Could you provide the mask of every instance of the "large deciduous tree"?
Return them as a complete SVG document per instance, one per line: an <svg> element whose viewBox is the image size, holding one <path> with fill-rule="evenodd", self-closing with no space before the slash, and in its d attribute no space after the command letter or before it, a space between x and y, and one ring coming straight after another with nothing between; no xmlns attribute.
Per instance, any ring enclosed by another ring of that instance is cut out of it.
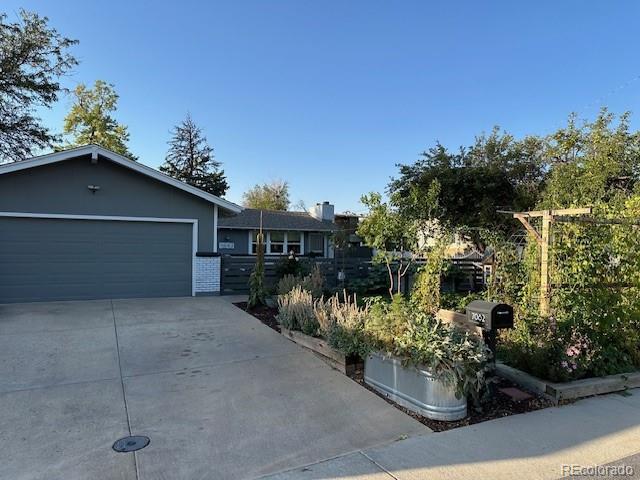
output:
<svg viewBox="0 0 640 480"><path fill-rule="evenodd" d="M403 214L427 225L434 221L446 228L467 230L471 237L479 243L479 238L476 233L478 228L488 228L506 231L513 227L513 221L507 216L498 214L497 210L528 210L537 203L549 167L544 160L544 139L532 136L517 140L495 128L490 135L480 135L472 146L452 153L439 143L423 153L421 159L411 165L399 165L400 175L389 184L389 191L394 202Z"/></svg>
<svg viewBox="0 0 640 480"><path fill-rule="evenodd" d="M47 18L21 9L19 13L20 20L15 23L7 23L7 14L0 14L0 163L22 160L33 155L35 151L52 145L58 139L42 123L35 113L35 109L39 107L49 108L56 101L61 90L59 79L77 64L76 60L69 52L69 48L78 42L60 35L54 28L49 27Z"/></svg>
<svg viewBox="0 0 640 480"><path fill-rule="evenodd" d="M69 112L65 118L63 131L70 139L65 148L90 144L97 144L105 148L132 159L137 159L128 149L127 144L129 140L128 126L118 123L112 115L117 109L118 96L113 85L101 80L96 80L92 89L83 84L77 85L73 92L74 102Z"/></svg>
<svg viewBox="0 0 640 480"><path fill-rule="evenodd" d="M214 150L208 143L200 128L195 124L190 115L187 115L186 119L174 128L169 145L169 150L166 156L164 164L160 167L161 171L175 178L214 195L222 196L226 193L228 186L224 173L220 168L222 164L214 159Z"/></svg>
<svg viewBox="0 0 640 480"><path fill-rule="evenodd" d="M255 186L243 194L243 206L250 208L272 210L287 210L290 204L289 195L289 184L285 181L277 180L270 183Z"/></svg>

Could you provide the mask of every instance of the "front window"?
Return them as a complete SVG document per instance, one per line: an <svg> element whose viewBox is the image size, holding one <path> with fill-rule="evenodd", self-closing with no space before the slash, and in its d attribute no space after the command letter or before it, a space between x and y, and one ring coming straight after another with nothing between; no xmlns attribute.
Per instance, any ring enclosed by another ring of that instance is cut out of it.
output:
<svg viewBox="0 0 640 480"><path fill-rule="evenodd" d="M274 255L287 255L292 252L297 255L304 254L304 241L302 232L291 231L287 232L281 231L268 231L264 233L265 254ZM249 253L253 255L257 254L257 231L252 231L250 235L250 244Z"/></svg>
<svg viewBox="0 0 640 480"><path fill-rule="evenodd" d="M286 237L285 232L273 231L269 233L269 241L268 243L269 247L267 252L271 254L282 254L286 252L285 249Z"/></svg>
<svg viewBox="0 0 640 480"><path fill-rule="evenodd" d="M254 230L251 234L251 254L256 254L257 252L257 236L258 232ZM263 237L263 249L264 247L265 249L264 244L266 242L266 238Z"/></svg>
<svg viewBox="0 0 640 480"><path fill-rule="evenodd" d="M287 244L286 253L290 253L292 252L297 255L302 254L301 243L302 232L287 232L286 236Z"/></svg>

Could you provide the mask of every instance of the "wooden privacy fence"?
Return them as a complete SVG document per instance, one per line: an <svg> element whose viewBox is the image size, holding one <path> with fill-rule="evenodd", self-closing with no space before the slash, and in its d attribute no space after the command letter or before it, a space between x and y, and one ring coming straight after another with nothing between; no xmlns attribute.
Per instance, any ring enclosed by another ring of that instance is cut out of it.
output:
<svg viewBox="0 0 640 480"><path fill-rule="evenodd" d="M370 260L359 258L351 258L339 259L321 258L309 259L305 258L299 261L308 262L311 266L318 265L325 278L325 287L332 288L338 287L338 271L343 270L347 279L366 278L373 267ZM255 256L223 256L221 263L221 294L246 294L249 290L248 283L249 277L255 266ZM277 275L277 266L282 258L275 258L265 257L265 284L267 288L274 288L278 280Z"/></svg>
<svg viewBox="0 0 640 480"><path fill-rule="evenodd" d="M318 265L325 278L325 286L330 289L338 287L338 271L344 271L347 282L357 279L364 279L368 277L373 269L377 268L369 259L359 258L304 258L299 261L309 262L310 266ZM221 260L221 294L247 294L249 290L248 282L256 260L254 256L223 256ZM443 290L474 291L479 289L484 285L482 268L477 260L462 258L454 258L450 260L457 269L458 273L453 281L445 279L443 283ZM277 275L277 266L282 258L265 257L265 286L270 289L275 287L278 280ZM403 281L402 290L406 292L411 288L415 275L408 275ZM416 266L421 264L417 261Z"/></svg>

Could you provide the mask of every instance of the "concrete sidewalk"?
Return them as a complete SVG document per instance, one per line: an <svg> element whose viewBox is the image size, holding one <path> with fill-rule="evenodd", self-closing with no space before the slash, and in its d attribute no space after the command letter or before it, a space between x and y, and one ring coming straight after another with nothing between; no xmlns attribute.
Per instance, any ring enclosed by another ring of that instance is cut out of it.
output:
<svg viewBox="0 0 640 480"><path fill-rule="evenodd" d="M635 465L635 477L640 478L637 461L640 450L640 389L635 389L627 396L616 394L585 399L571 405L513 416L436 434L423 435L343 456L265 478L272 480L324 480L329 479L372 480L475 479L557 479L565 476L561 466L574 464L586 466L613 464Z"/></svg>

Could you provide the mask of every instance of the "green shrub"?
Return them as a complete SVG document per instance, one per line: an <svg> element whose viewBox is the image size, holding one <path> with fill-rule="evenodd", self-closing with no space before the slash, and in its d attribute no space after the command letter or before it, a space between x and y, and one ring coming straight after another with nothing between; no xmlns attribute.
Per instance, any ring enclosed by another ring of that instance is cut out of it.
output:
<svg viewBox="0 0 640 480"><path fill-rule="evenodd" d="M321 301L316 303L316 316L321 325L321 329L332 347L348 356L356 355L363 359L372 347L364 329L367 316L369 315L369 304L359 305L355 294L350 297L344 290L342 302L337 294L325 302Z"/></svg>
<svg viewBox="0 0 640 480"><path fill-rule="evenodd" d="M446 293L442 292L440 298L440 308L460 312L464 312L471 301L478 300L484 300L484 292L466 292L462 293L458 292L450 292Z"/></svg>
<svg viewBox="0 0 640 480"><path fill-rule="evenodd" d="M489 353L482 339L455 327L443 324L424 311L417 308L400 295L395 295L391 303L378 302L372 305L365 323L364 333L359 336L367 343L367 348L379 350L402 358L405 364L424 365L437 377L455 385L459 396L470 394L477 400L484 384L484 376Z"/></svg>
<svg viewBox="0 0 640 480"><path fill-rule="evenodd" d="M484 376L489 354L484 342L478 337L455 327L441 323L431 316L419 313L400 336L396 337L391 346L391 353L404 359L404 363L409 364L427 366L430 372L447 383L455 385L458 397L470 394L477 400L484 385Z"/></svg>
<svg viewBox="0 0 640 480"><path fill-rule="evenodd" d="M315 265L310 274L303 277L287 274L282 277L277 284L276 291L278 295L284 295L288 293L298 286L307 291L315 298L319 298L322 296L324 289L324 277L318 265Z"/></svg>
<svg viewBox="0 0 640 480"><path fill-rule="evenodd" d="M310 293L304 290L301 287L297 286L287 294L278 297L279 312L276 318L282 327L291 330L299 330L308 335L317 335L319 326L314 313L313 304L313 299Z"/></svg>
<svg viewBox="0 0 640 480"><path fill-rule="evenodd" d="M386 348L393 344L394 339L403 334L409 326L412 318L412 308L408 301L400 294L396 294L390 303L379 301L373 304L370 309L370 313L367 318L365 327L375 345L381 348Z"/></svg>
<svg viewBox="0 0 640 480"><path fill-rule="evenodd" d="M387 270L383 265L373 264L369 270L366 277L362 278L347 278L345 286L348 291L359 295L378 294L387 293L389 285L389 278Z"/></svg>
<svg viewBox="0 0 640 480"><path fill-rule="evenodd" d="M285 274L278 282L276 288L276 293L279 295L284 295L288 293L293 290L297 286L301 286L301 279L291 274Z"/></svg>
<svg viewBox="0 0 640 480"><path fill-rule="evenodd" d="M295 256L282 256L277 262L275 266L275 271L277 278L281 278L287 275L292 275L295 277L302 277L310 273L311 268L308 261Z"/></svg>

